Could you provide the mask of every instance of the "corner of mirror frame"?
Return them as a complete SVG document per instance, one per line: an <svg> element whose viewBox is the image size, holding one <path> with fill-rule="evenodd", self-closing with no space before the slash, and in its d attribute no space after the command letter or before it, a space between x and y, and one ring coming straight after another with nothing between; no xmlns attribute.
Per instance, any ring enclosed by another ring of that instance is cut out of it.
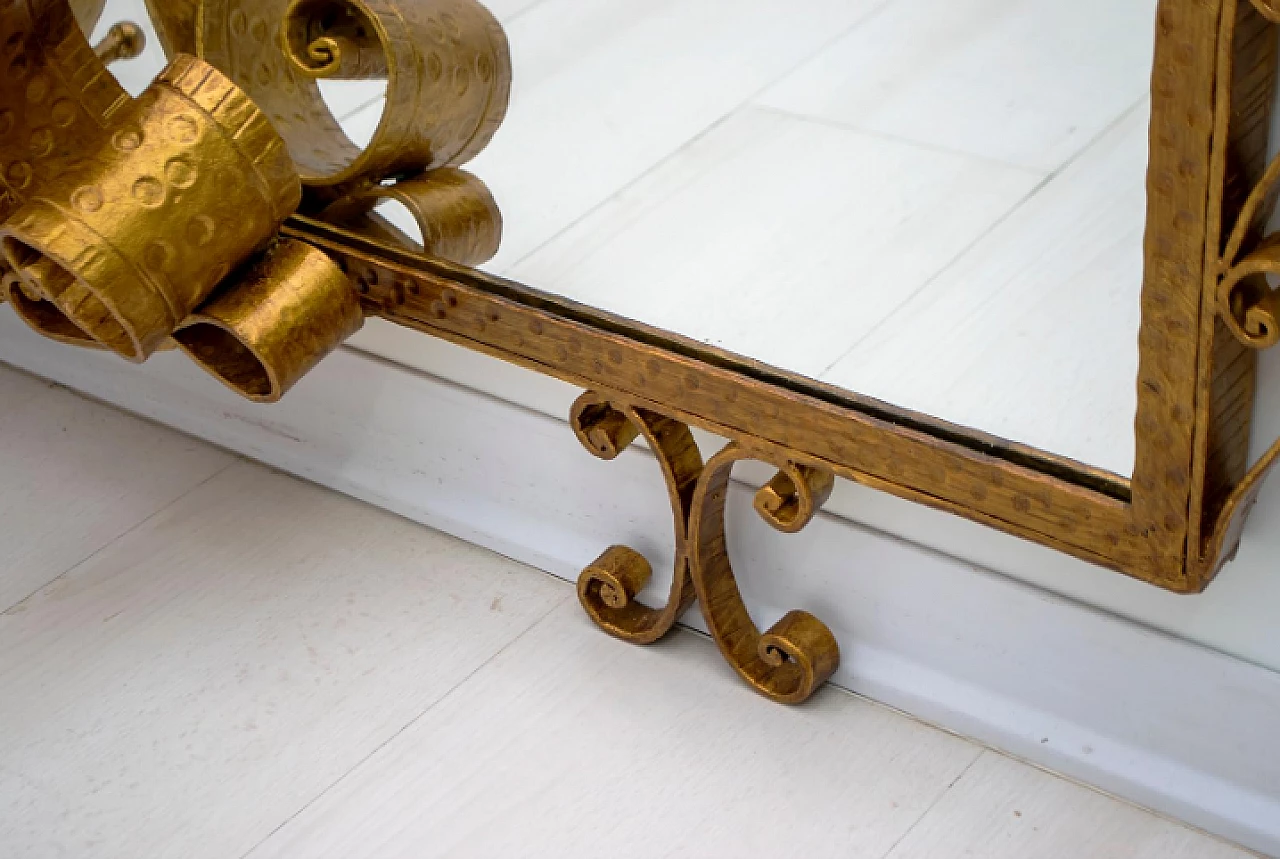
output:
<svg viewBox="0 0 1280 859"><path fill-rule="evenodd" d="M1250 468L1248 453L1258 343L1238 338L1219 310L1218 289L1230 272L1224 253L1235 225L1243 223L1234 251L1246 259L1262 242L1261 227L1274 204L1279 166L1268 163L1269 123L1275 91L1279 5L1267 0L1160 0L1152 78L1152 117L1134 474L1128 481L1067 460L832 388L523 286L446 264L392 255L353 236L298 220L291 228L362 271L362 289L374 312L399 323L564 380L605 398L620 411L636 410L695 426L750 448L769 447L770 459L823 470L973 520L1179 593L1201 592L1233 554L1249 508L1279 452L1276 448Z"/></svg>
<svg viewBox="0 0 1280 859"><path fill-rule="evenodd" d="M837 667L840 651L829 629L807 612L792 612L763 634L754 625L737 588L726 545L724 511L732 467L743 459L769 463L778 473L756 496L755 510L780 533L798 533L821 508L838 476L996 528L1176 592L1198 593L1233 555L1249 509L1280 452L1279 442L1256 464L1248 461L1257 351L1280 340L1280 296L1264 279L1280 272L1280 239L1264 234L1280 188L1280 159L1268 161L1270 118L1275 94L1280 0L1160 0L1151 90L1152 114L1134 474L1129 479L819 383L467 267L496 249L501 215L477 179L441 170L399 182L434 252L457 261L427 256L368 211L385 190L357 184L317 219L294 215L281 230L287 244L326 262L307 295L353 289L359 294L317 354L295 362L303 373L366 315L374 315L585 388L569 419L592 454L611 460L638 437L646 437L668 481L677 541L677 569L667 607L653 610L634 601L650 574L647 562L627 547L611 547L583 572L578 591L588 615L611 635L642 643L660 638L696 600L724 655L749 684L775 701L805 700ZM104 137L111 118L131 102L107 75L97 75L72 104L87 141ZM168 51L201 50L197 0L149 4ZM68 14L53 19L71 70L98 63L83 36L71 31ZM693 426L729 440L725 449L704 463L689 431ZM253 315L248 305L215 320L227 330ZM486 107L477 139L486 139L501 116ZM22 197L16 191L0 198L0 216ZM17 289L13 275L2 272L5 291Z"/></svg>
<svg viewBox="0 0 1280 859"><path fill-rule="evenodd" d="M1254 408L1258 352L1275 344L1280 331L1273 315L1278 294L1265 283L1266 272L1280 272L1280 265L1270 262L1276 240L1266 232L1280 192L1280 157L1269 159L1280 37L1280 5L1273 0L1223 0L1216 29L1212 128L1199 315L1195 351L1194 416L1183 592L1201 592L1235 555L1246 520L1266 477L1280 456L1279 440L1259 459L1250 463L1250 431ZM1163 213L1168 222L1152 217L1164 230L1148 225L1148 269L1169 263L1161 257L1163 237L1178 227L1181 210ZM1162 296L1157 289L1144 295L1143 336L1159 340L1158 326L1175 321L1145 302L1160 303ZM1139 447L1153 460L1166 437L1142 438L1144 411L1139 407ZM1140 402L1149 381L1158 381L1159 361L1148 362L1145 340L1143 370L1152 369L1153 377L1140 373ZM1171 403L1166 416L1152 403L1151 414L1176 422L1185 412ZM1193 15L1195 3L1161 3L1161 28L1165 23L1165 7L1184 7ZM1164 177L1153 169L1148 182L1153 191ZM1176 123L1176 113L1165 113L1164 130ZM1148 460L1144 478L1159 481ZM1177 43L1168 48L1169 57L1180 57ZM1249 286L1250 296L1238 296L1239 285ZM1153 77L1153 98L1162 83ZM1153 153L1159 129L1153 123ZM1162 170L1173 169L1167 159Z"/></svg>

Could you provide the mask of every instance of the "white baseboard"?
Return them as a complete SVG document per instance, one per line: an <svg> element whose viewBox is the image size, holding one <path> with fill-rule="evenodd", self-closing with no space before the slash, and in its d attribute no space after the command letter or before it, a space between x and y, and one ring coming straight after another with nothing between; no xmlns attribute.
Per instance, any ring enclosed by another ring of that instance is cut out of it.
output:
<svg viewBox="0 0 1280 859"><path fill-rule="evenodd" d="M946 555L826 514L800 536L782 537L754 518L746 490L741 490L729 526L743 589L762 626L794 607L808 609L830 623L845 656L836 682L929 721L1268 853L1280 853L1280 674L1090 608ZM656 463L640 448L606 464L583 451L563 421L353 352L335 354L278 406L256 406L237 399L176 355L160 355L143 368L39 340L7 314L0 314L0 360L571 580L609 544L626 543L646 553L669 582L672 547L670 512Z"/></svg>

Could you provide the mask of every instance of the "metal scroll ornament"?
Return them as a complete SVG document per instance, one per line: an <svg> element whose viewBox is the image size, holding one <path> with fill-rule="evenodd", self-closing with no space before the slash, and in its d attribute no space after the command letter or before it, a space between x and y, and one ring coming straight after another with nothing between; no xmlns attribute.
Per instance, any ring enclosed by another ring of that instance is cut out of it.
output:
<svg viewBox="0 0 1280 859"><path fill-rule="evenodd" d="M767 446L733 442L705 464L690 429L681 422L591 391L574 403L570 421L580 441L594 456L612 461L642 434L660 463L673 507L677 559L670 593L663 608L650 608L636 599L651 578L652 570L645 557L625 546L612 546L580 574L578 591L582 606L595 623L611 635L631 643L650 644L665 636L696 599L723 656L746 682L761 694L779 703L800 704L834 673L839 663L839 645L829 628L808 612L792 611L762 634L746 609L729 559L725 515L731 471L737 462L748 460L768 461L779 469L774 478L756 494L754 509L768 524L784 533L797 533L807 526L835 487L831 471L795 462Z"/></svg>
<svg viewBox="0 0 1280 859"><path fill-rule="evenodd" d="M474 0L148 0L170 66L138 100L124 93L104 65L138 52L139 29L120 24L94 48L82 34L100 18L104 0L0 0L0 293L29 325L48 337L142 361L159 349L177 347L245 398L273 402L373 315L591 389L573 412L573 426L592 454L610 459L642 436L658 457L669 486L678 551L672 591L662 607L644 604L650 565L631 549L612 547L582 573L578 591L587 614L610 634L635 643L655 642L697 601L725 657L753 687L776 701L800 702L835 670L839 651L827 626L798 611L761 633L745 608L729 559L724 514L732 468L744 458L771 463L777 475L756 497L756 510L780 532L803 529L830 491L833 472L1107 566L1177 592L1199 592L1230 557L1267 471L1280 462L1280 442L1250 465L1248 445L1257 352L1280 342L1280 235L1268 230L1280 190L1280 158L1266 164L1280 0L1161 3L1153 69L1151 158L1134 474L1128 481L850 394L831 392L698 344L476 272L501 241L501 218L493 195L461 166L489 142L505 116L512 74L506 39L491 15ZM348 140L320 94L323 79L384 77L387 106L367 147ZM414 243L377 215L388 199L406 207L423 237ZM705 462L690 434L691 425L731 440Z"/></svg>
<svg viewBox="0 0 1280 859"><path fill-rule="evenodd" d="M325 248L325 231L370 244L383 261L413 259L414 250L463 267L491 260L501 242L502 222L496 201L480 180L458 168L487 145L506 114L512 69L505 34L485 8L472 0L172 0L148 4L170 64L138 99L131 98L107 71L105 63L139 53L140 28L119 24L95 50L84 37L101 15L104 0L0 0L0 295L30 327L49 338L143 362L159 350L176 347L238 394L257 402L275 402L363 325L364 318L421 297L421 284L381 272ZM761 634L745 608L727 553L724 516L731 470L743 458L776 464L778 476L757 495L757 511L780 532L799 532L833 489L833 474L766 445L736 441L705 464L687 426L616 398L588 393L573 410L573 427L595 455L611 459L642 434L660 458L670 489L679 554L672 592L665 607L651 610L636 599L651 574L647 561L630 549L613 547L583 573L578 591L589 617L611 634L636 643L656 642L698 600L725 658L754 689L778 702L803 702L836 670L840 651L829 629L809 613L795 611ZM323 99L318 81L326 78L386 78L386 106L370 145L359 148L347 137ZM422 238L415 244L376 213L385 200L401 204L417 222ZM458 302L447 292L432 307L446 318ZM492 310L478 324L500 322Z"/></svg>
<svg viewBox="0 0 1280 859"><path fill-rule="evenodd" d="M355 283L322 250L280 236L281 226L294 214L312 215L381 240L412 247L414 243L377 216L373 208L383 200L399 200L416 216L428 253L463 264L478 265L497 253L502 216L482 182L456 168L488 144L506 112L511 70L506 38L488 11L472 0L238 2L231 0L149 3L171 64L137 100L130 97L106 70L106 61L136 54L137 28L117 27L96 52L83 35L101 16L103 0L0 0L0 294L32 329L68 344L104 349L136 363L175 343L230 388L255 401L275 401L361 326L365 314ZM348 139L320 96L320 78L387 78L387 104L373 141L363 150Z"/></svg>

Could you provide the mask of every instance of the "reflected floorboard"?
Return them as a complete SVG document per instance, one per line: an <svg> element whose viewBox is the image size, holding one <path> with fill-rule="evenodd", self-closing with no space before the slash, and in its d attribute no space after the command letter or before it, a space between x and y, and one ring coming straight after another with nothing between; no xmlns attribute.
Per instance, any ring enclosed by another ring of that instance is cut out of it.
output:
<svg viewBox="0 0 1280 859"><path fill-rule="evenodd" d="M486 269L809 376L1126 475L1131 471L1145 198L1145 130L1155 1L908 0L753 0L727 8L714 0L636 5L622 0L544 0L497 9L508 21L516 73L511 113L491 147L469 166L493 188L507 222L504 248ZM360 347L432 370L435 352L367 334ZM382 108L351 96L337 106L356 139L371 132Z"/></svg>

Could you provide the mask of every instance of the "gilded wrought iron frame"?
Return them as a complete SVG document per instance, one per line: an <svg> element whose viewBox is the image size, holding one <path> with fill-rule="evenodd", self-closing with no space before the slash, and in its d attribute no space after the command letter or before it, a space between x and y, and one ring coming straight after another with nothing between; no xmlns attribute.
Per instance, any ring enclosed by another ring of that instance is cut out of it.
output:
<svg viewBox="0 0 1280 859"><path fill-rule="evenodd" d="M769 460L822 470L916 502L951 512L1177 592L1200 592L1232 554L1248 508L1280 449L1248 469L1248 444L1257 353L1232 337L1217 309L1226 234L1264 178L1278 35L1268 7L1235 0L1163 0L1159 6L1152 90L1153 107L1135 469L1131 480L822 384L497 277L410 255L315 222L295 218L287 232L328 251L358 273L364 299L376 315L590 390L619 409L642 409L710 432L761 452ZM1253 211L1245 249L1257 243L1266 200Z"/></svg>
<svg viewBox="0 0 1280 859"><path fill-rule="evenodd" d="M1232 555L1263 478L1280 456L1280 442L1251 466L1248 449L1258 350L1280 338L1275 316L1280 301L1262 278L1280 272L1280 243L1264 235L1280 182L1280 161L1268 164L1270 120L1275 91L1280 2L1273 0L1160 0L1156 24L1135 465L1130 479L811 380L513 282L397 247L359 232L297 215L287 221L282 233L328 254L356 284L365 312L584 388L570 418L574 430L591 453L609 460L642 435L657 456L669 487L678 560L667 606L653 610L635 601L650 574L647 562L629 548L612 547L582 573L578 594L594 622L615 636L641 644L659 639L697 599L726 658L755 688L778 701L799 702L834 671L839 657L835 638L815 617L794 611L763 635L756 629L734 582L723 523L728 481L735 462L750 458L775 465L778 475L756 496L756 509L778 531L799 532L820 508L837 476L967 518L1179 593L1201 592ZM725 438L730 445L705 463L690 432L692 426ZM195 0L180 0L170 10L184 22ZM171 28L166 40L189 41L189 35Z"/></svg>

